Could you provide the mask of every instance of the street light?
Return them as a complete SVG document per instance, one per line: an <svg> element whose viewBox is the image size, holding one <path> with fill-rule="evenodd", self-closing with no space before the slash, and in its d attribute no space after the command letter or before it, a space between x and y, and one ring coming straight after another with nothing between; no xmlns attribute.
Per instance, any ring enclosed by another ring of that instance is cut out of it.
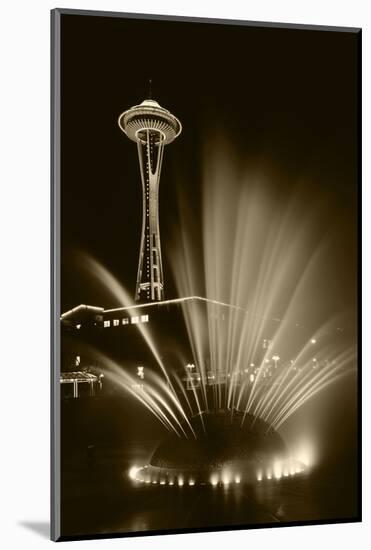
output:
<svg viewBox="0 0 371 550"><path fill-rule="evenodd" d="M281 358L277 355L274 355L272 358L273 362L274 360L275 368L277 368L277 363L280 359Z"/></svg>
<svg viewBox="0 0 371 550"><path fill-rule="evenodd" d="M137 376L143 380L144 378L144 367L142 366L138 366L137 369Z"/></svg>

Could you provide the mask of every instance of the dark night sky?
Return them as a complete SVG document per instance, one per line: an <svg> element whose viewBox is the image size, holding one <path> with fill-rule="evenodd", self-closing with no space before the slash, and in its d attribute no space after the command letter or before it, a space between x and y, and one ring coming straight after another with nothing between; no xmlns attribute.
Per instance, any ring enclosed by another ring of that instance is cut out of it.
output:
<svg viewBox="0 0 371 550"><path fill-rule="evenodd" d="M272 177L272 191L280 204L289 193L292 182L303 177L311 187L303 191L303 199L309 191L319 201L329 205L327 218L318 222L325 230L329 222L337 228L336 259L339 269L339 290L348 302L354 300L356 268L357 88L357 35L353 33L211 25L203 23L128 20L117 18L70 15L62 15L62 311L81 303L109 306L81 268L78 251L83 250L97 258L134 294L141 225L141 189L136 147L119 129L117 119L120 113L146 98L148 77L153 79L153 97L182 121L183 133L175 143L166 148L160 188L160 224L168 298L175 295L166 256L167 241L173 237L177 222L176 182L187 182L184 191L191 199L195 228L200 222L200 195L202 176L201 149L214 132L222 133L242 162L265 164Z"/></svg>

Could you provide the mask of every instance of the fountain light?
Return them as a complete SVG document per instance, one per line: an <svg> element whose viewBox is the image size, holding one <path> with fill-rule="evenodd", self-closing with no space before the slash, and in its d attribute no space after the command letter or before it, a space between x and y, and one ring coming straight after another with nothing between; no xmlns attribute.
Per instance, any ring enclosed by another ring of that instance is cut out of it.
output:
<svg viewBox="0 0 371 550"><path fill-rule="evenodd" d="M137 466L132 466L129 471L129 478L135 481L138 481L137 474L142 468Z"/></svg>
<svg viewBox="0 0 371 550"><path fill-rule="evenodd" d="M222 475L222 480L223 484L228 486L231 480L230 474L228 472L224 472Z"/></svg>
<svg viewBox="0 0 371 550"><path fill-rule="evenodd" d="M282 466L280 462L278 461L276 461L273 466L273 470L274 476L276 479L280 479L282 476Z"/></svg>
<svg viewBox="0 0 371 550"><path fill-rule="evenodd" d="M218 483L218 476L215 474L213 474L210 479L210 481L211 485L215 487Z"/></svg>

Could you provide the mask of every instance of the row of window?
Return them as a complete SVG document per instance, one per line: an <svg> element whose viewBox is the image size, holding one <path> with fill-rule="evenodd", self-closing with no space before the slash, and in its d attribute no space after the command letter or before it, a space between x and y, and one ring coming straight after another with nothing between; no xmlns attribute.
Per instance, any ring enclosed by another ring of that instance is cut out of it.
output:
<svg viewBox="0 0 371 550"><path fill-rule="evenodd" d="M113 319L112 322L112 326L126 325L130 323L133 324L143 323L147 323L149 320L149 315L143 315L139 316L134 316L130 318L126 317L127 318L122 318L120 323L120 319ZM111 320L105 320L104 323L104 328L110 327L111 325Z"/></svg>

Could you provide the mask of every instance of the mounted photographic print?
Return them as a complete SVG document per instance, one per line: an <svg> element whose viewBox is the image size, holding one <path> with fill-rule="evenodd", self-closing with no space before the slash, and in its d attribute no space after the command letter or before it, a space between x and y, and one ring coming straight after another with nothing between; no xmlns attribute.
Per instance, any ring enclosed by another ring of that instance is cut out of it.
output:
<svg viewBox="0 0 371 550"><path fill-rule="evenodd" d="M360 29L81 11L59 9L52 12L52 448L52 539L61 540L361 521L360 446L360 374L358 366L358 223L360 215Z"/></svg>

